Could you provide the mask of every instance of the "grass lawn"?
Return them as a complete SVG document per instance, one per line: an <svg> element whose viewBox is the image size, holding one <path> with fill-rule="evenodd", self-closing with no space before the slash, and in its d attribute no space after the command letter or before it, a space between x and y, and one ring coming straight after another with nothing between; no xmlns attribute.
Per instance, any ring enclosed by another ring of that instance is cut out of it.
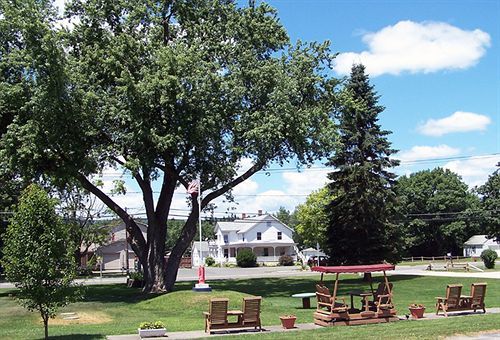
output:
<svg viewBox="0 0 500 340"><path fill-rule="evenodd" d="M259 295L263 296L262 313L263 326L279 324L279 315L296 313L299 323L312 322L313 309L307 310L301 309L301 300L289 296L301 292L314 292L314 283L320 279L316 277L292 278L273 278L215 281L209 282L214 290L211 294L191 292L192 283L178 283L173 293L158 296L140 294L139 290L117 285L88 286L86 301L72 304L60 312L77 312L86 323L69 322L57 319L49 321L49 334L61 339L98 338L113 334L135 334L139 322L161 320L166 324L169 331L192 330L203 330L202 312L208 310L208 301L210 297L229 297L231 309L241 309L241 298L248 295ZM392 324L373 325L350 327L338 327L305 332L292 333L294 338L326 337L333 335L353 337L385 337L389 334L395 338L408 337L420 337L435 338L439 335L447 335L456 333L496 329L500 329L500 314L443 319L432 321L410 322L403 321ZM434 311L434 297L443 295L447 283L462 283L467 293L471 282L485 281L489 284L486 299L487 307L500 307L500 280L489 279L485 280L456 278L432 277L393 276L389 278L394 284L395 303L400 314L408 313L407 306L412 303L422 303L428 307L428 311ZM43 328L37 314L28 312L18 305L9 294L15 294L15 290L1 289L0 294L0 339L28 339L43 337ZM357 276L344 275L340 285L340 296L353 289L368 288ZM271 338L283 337L284 334L260 335ZM324 277L328 280L333 279L332 275Z"/></svg>

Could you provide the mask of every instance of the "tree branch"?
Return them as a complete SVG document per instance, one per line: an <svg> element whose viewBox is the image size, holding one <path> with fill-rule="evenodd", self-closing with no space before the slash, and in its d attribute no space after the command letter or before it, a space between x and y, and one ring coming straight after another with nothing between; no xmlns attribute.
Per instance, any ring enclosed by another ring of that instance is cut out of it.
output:
<svg viewBox="0 0 500 340"><path fill-rule="evenodd" d="M119 206L107 195L101 190L93 184L82 174L78 174L77 178L85 189L92 193L97 197L107 206L119 216L125 223L130 235L132 235L135 240L137 245L136 248L141 252L145 250L146 244L144 238L140 229L135 222L131 216L123 209Z"/></svg>
<svg viewBox="0 0 500 340"><path fill-rule="evenodd" d="M250 168L244 173L240 176L234 179L230 182L218 189L210 193L202 199L201 203L201 207L204 208L209 202L225 193L234 187L250 177L257 172L261 170L265 163L257 162Z"/></svg>

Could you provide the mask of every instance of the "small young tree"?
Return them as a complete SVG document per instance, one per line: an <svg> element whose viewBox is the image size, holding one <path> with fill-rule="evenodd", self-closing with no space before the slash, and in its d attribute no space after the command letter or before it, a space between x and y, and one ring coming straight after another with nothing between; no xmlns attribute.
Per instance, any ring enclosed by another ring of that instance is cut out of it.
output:
<svg viewBox="0 0 500 340"><path fill-rule="evenodd" d="M18 296L20 303L30 311L38 311L43 319L46 340L48 336L48 319L55 316L57 308L66 305L79 294L79 290L73 287L72 281L75 276L75 264L73 254L74 249L70 241L68 226L62 222L55 212L56 201L50 198L40 186L33 184L25 189L21 195L18 207L7 229L4 241L5 243L3 263L7 279L15 284L19 291Z"/></svg>

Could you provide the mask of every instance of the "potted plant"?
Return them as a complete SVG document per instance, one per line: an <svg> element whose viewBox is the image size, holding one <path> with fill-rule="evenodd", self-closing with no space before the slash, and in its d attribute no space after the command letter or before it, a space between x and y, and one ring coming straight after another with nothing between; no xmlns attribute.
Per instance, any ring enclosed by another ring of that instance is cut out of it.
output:
<svg viewBox="0 0 500 340"><path fill-rule="evenodd" d="M425 306L422 304L414 304L416 303L409 305L409 308L412 318L418 319L423 317L425 310Z"/></svg>
<svg viewBox="0 0 500 340"><path fill-rule="evenodd" d="M294 328L296 317L295 315L283 315L285 316L280 316L281 323L283 327L283 328L288 329Z"/></svg>
<svg viewBox="0 0 500 340"><path fill-rule="evenodd" d="M138 333L139 331L139 337L141 338L154 337L160 337L165 335L166 331L166 329L164 323L160 321L155 321L157 322L142 322L139 326Z"/></svg>

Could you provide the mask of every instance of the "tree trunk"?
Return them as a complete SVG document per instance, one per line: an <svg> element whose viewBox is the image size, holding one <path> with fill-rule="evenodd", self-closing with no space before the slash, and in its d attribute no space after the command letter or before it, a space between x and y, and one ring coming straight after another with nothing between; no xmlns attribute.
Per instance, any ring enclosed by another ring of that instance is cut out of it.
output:
<svg viewBox="0 0 500 340"><path fill-rule="evenodd" d="M45 339L47 340L48 338L48 319L49 317L47 313L41 312L42 317L44 325L44 331Z"/></svg>
<svg viewBox="0 0 500 340"><path fill-rule="evenodd" d="M165 289L167 292L171 292L175 284L179 266L183 255L192 240L193 240L196 233L196 223L198 216L198 212L197 203L193 200L194 203L192 212L189 217L184 226L178 241L172 250L169 259L168 264L165 271L165 276L164 281L165 285Z"/></svg>
<svg viewBox="0 0 500 340"><path fill-rule="evenodd" d="M166 225L156 218L148 221L147 255L146 264L144 267L144 271L145 285L142 291L149 293L157 293L165 291L164 276L163 276L165 265L165 251L166 229Z"/></svg>

